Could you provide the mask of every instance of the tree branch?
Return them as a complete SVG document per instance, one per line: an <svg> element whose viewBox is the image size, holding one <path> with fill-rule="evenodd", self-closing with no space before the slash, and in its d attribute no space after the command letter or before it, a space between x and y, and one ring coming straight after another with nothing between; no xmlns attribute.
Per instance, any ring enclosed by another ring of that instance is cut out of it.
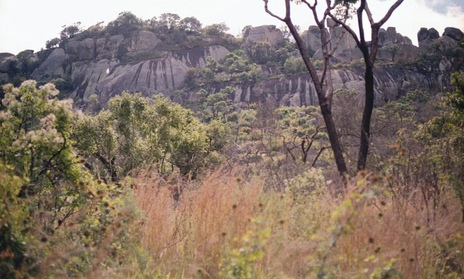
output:
<svg viewBox="0 0 464 279"><path fill-rule="evenodd" d="M397 0L390 8L384 17L378 22L379 28L388 20L396 9L401 5L404 0Z"/></svg>
<svg viewBox="0 0 464 279"><path fill-rule="evenodd" d="M286 7L286 18L282 18L276 15L269 10L268 5L268 0L263 0L263 1L265 4L265 9L266 13L267 13L273 17L283 22L287 21L285 19L289 17L289 15L288 17L290 10L289 12L289 7ZM286 1L286 5L289 4L287 0Z"/></svg>

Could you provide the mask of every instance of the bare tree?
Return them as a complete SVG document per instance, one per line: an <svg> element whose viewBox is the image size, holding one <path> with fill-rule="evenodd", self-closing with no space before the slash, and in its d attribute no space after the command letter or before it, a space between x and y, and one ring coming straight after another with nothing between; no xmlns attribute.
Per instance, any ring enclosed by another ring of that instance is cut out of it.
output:
<svg viewBox="0 0 464 279"><path fill-rule="evenodd" d="M341 38L344 34L343 31L332 49L329 48L329 43L331 39L329 35L328 30L325 26L325 20L329 17L344 28L353 37L362 53L365 64L365 102L361 127L360 145L357 166L358 170L365 170L371 135L370 127L374 102L374 76L373 71L378 49L378 33L380 28L390 17L394 11L404 0L397 0L391 7L386 14L379 22L375 22L366 0L326 0L326 7L323 13L318 13L316 9L318 1L297 0L296 2L304 4L308 7L317 25L321 31L321 40L324 63L324 67L320 76L318 74L306 50L306 47L301 37L297 31L291 19L291 5L292 0L285 0L285 17L280 17L268 9L268 0L263 0L265 7L267 13L285 23L296 42L297 46L312 80L317 94L322 115L324 119L338 170L342 176L346 176L348 172L339 138L332 116L332 111L331 106L333 90L330 71L330 60ZM346 22L350 15L349 12L353 6L359 3L359 6L356 11L357 21L359 28L359 38L356 33ZM371 42L366 41L363 22L363 15L366 14L370 24L371 30Z"/></svg>
<svg viewBox="0 0 464 279"><path fill-rule="evenodd" d="M376 22L374 21L373 16L368 6L367 0L337 0L336 3L344 5L353 5L358 2L360 6L356 9L359 37L354 30L343 21L337 18L334 14L330 13L329 16L336 22L344 27L344 29L348 31L355 40L358 47L362 52L365 65L365 72L364 76L365 80L365 102L361 126L360 143L357 167L358 170L363 170L366 168L367 156L369 151L370 137L371 136L370 129L373 107L374 109L374 75L373 71L378 50L378 46L379 38L378 34L381 27L391 16L395 10L399 7L404 0L397 0L389 9L380 21ZM365 36L363 16L367 14L371 30L371 38L370 45Z"/></svg>
<svg viewBox="0 0 464 279"><path fill-rule="evenodd" d="M319 75L315 67L310 58L306 46L292 20L291 15L291 0L285 0L285 16L281 17L273 13L268 6L268 0L263 0L265 5L265 12L285 23L294 39L307 69L314 84L322 115L324 120L334 156L338 171L344 177L348 176L348 171L344 157L342 148L332 115L332 104L333 90L330 65L330 61L344 33L343 31L331 48L330 43L332 39L328 30L325 25L326 20L330 14L330 11L336 8L336 4L330 4L329 1L325 11L321 17L316 11L317 1L312 5L306 1L302 1L311 11L314 19L321 32L321 43L324 62L324 66L322 71ZM348 16L348 11L347 9L341 21L344 22Z"/></svg>

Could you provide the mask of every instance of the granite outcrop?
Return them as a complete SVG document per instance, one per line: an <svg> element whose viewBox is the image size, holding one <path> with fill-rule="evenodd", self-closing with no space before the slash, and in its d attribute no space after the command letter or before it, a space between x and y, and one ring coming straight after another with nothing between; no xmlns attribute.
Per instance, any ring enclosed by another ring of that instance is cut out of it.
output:
<svg viewBox="0 0 464 279"><path fill-rule="evenodd" d="M112 97L124 91L139 92L146 96L161 94L172 96L176 90L186 90L184 80L189 69L205 67L209 56L220 62L230 51L226 46L219 44L205 44L201 46L178 49L168 49L163 46L163 41L152 32L144 30L130 35L118 34L101 38L69 39L58 47L36 53L29 51L22 53L38 64L30 77L42 83L67 78L72 83L69 96L84 107L94 93L98 98L98 102L105 103ZM381 102L396 98L408 90L424 86L424 76L414 70L395 66L398 61L403 64L417 59L421 51L426 51L434 42L456 47L464 38L464 34L459 28L447 27L441 37L436 29L421 28L418 33L419 46L414 46L409 38L398 33L394 27L380 30L378 60L392 63L379 63L375 70L375 82L377 101ZM317 98L311 81L307 75L292 75L273 77L271 72L267 72L267 77L258 81L232 85L235 89L234 101L239 102L256 102L271 99L278 104L296 106L317 104ZM358 64L362 66L362 56L353 38L340 27L332 22L328 22L329 34L332 38L343 36L333 57L334 62L351 66L334 69L333 78L335 88L353 89L361 92L364 86L362 67L352 66ZM271 25L250 28L242 43L243 48L259 42L267 42L272 50L286 43L282 31ZM302 33L309 52L315 60L321 58L320 30L315 26L311 26ZM0 79L3 83L12 81L10 68L20 57L4 53L0 55ZM213 84L205 87L209 92L213 93L230 84ZM191 89L180 102L195 98L196 91ZM442 61L441 66L446 67L450 61ZM263 67L263 72L270 71Z"/></svg>

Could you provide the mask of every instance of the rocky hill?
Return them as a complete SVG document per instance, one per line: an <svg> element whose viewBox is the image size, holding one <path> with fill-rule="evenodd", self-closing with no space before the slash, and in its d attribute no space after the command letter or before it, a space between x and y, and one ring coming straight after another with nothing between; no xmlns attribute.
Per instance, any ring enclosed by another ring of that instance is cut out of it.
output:
<svg viewBox="0 0 464 279"><path fill-rule="evenodd" d="M232 97L237 102L257 102L270 99L279 104L295 106L316 104L317 100L312 83L305 71L285 71L286 63L298 59L298 54L283 32L274 26L246 27L243 38L235 38L222 32L206 35L199 33L187 35L182 43L172 44L173 39L151 29L141 28L118 34L90 35L85 33L64 39L57 45L36 53L26 50L16 56L5 53L0 54L0 83L17 82L23 79L35 79L40 83L53 82L81 107L86 107L92 98L102 106L112 97L124 91L141 92L148 97L162 93L180 103L195 100L197 92L201 89L213 94L228 85L235 89ZM450 72L461 66L452 50L460 49L459 44L464 38L464 33L456 28L446 28L441 37L436 30L423 28L418 33L419 46L414 46L410 39L396 32L394 26L380 31L380 48L377 66L375 70L377 103L398 97L407 91L418 88L431 89L445 86ZM361 54L354 41L349 35L345 34L333 58L334 66L333 77L335 87L363 91L363 76ZM240 69L226 71L214 69L212 78L206 79L203 69L212 63L219 63L237 54L250 59L245 64L249 69L251 64L255 65L253 78L240 76ZM320 32L317 27L311 26L302 33L309 50L315 60L320 59ZM329 21L330 32L334 38L342 33L342 29Z"/></svg>

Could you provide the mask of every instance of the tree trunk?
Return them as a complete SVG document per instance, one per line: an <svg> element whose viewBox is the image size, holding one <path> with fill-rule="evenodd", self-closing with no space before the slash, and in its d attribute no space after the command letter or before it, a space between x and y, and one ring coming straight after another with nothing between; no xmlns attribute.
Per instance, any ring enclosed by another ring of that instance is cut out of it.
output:
<svg viewBox="0 0 464 279"><path fill-rule="evenodd" d="M344 158L343 152L332 115L331 110L331 106L329 100L327 99L321 82L306 50L306 46L301 38L292 22L288 18L285 22L287 25L296 42L297 46L305 64L313 81L318 98L319 103L322 115L326 126L329 139L334 156L338 171L343 178L348 174L347 167Z"/></svg>
<svg viewBox="0 0 464 279"><path fill-rule="evenodd" d="M336 129L333 119L331 111L327 103L322 103L324 104L320 104L321 113L323 116L331 145L337 167L337 169L342 177L344 178L348 173L347 167L344 159L343 152Z"/></svg>
<svg viewBox="0 0 464 279"><path fill-rule="evenodd" d="M367 158L369 150L370 140L370 125L372 116L372 112L374 107L374 80L373 67L366 62L365 77L365 102L361 126L360 141L359 153L358 157L357 168L359 170L364 170L366 167Z"/></svg>

